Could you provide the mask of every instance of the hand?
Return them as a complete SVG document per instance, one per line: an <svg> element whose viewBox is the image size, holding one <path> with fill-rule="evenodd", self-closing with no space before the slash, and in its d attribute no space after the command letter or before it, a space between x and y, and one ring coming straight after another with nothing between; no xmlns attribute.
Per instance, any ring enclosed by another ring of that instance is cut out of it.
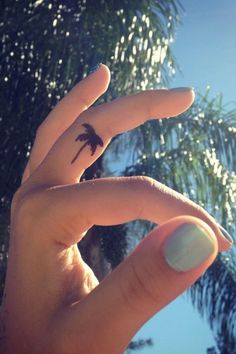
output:
<svg viewBox="0 0 236 354"><path fill-rule="evenodd" d="M61 100L38 129L31 155L23 176L22 184L14 196L11 209L11 229L9 259L4 299L1 314L4 325L2 331L2 347L6 345L5 353L12 354L121 354L135 333L148 319L174 299L198 279L213 262L219 251L230 249L230 244L223 236L215 220L203 209L180 194L148 177L132 177L108 178L79 182L84 171L102 154L113 136L136 127L152 117L161 118L178 115L187 109L195 99L192 89L178 90L153 90L139 93L88 109L108 87L110 76L109 69L102 64L99 69L76 85L65 98ZM76 245L93 225L113 225L127 222L135 219L146 219L161 225L145 238L126 260L99 284L93 272L81 257Z"/></svg>

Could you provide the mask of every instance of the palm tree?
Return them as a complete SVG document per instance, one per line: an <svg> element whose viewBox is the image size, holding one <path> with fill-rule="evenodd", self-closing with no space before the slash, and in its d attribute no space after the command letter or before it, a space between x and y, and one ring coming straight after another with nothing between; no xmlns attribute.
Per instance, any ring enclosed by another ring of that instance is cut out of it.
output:
<svg viewBox="0 0 236 354"><path fill-rule="evenodd" d="M87 145L91 147L91 156L93 156L95 152L98 145L100 145L102 148L104 146L102 139L98 136L93 128L90 124L85 123L81 125L84 126L87 133L79 134L75 140L76 141L86 141L81 147L73 159L72 158L71 164L75 162L80 153Z"/></svg>

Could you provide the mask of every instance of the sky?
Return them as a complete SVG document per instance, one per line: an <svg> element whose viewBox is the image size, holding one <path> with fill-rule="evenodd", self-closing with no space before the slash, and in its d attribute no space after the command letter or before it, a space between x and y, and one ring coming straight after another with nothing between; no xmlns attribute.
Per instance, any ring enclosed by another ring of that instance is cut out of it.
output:
<svg viewBox="0 0 236 354"><path fill-rule="evenodd" d="M185 13L182 17L182 24L177 31L175 41L172 46L173 52L182 71L182 75L178 73L171 83L171 87L184 86L190 86L195 88L196 92L203 94L206 92L206 88L210 85L210 97L214 97L222 93L224 103L236 102L236 0L180 0L185 9ZM184 294L152 318L136 335L133 339L143 339L152 338L154 342L154 347L146 347L136 353L142 354L206 354L206 348L215 345L213 336L206 322L203 321L196 310L194 310L188 297Z"/></svg>
<svg viewBox="0 0 236 354"><path fill-rule="evenodd" d="M184 76L177 74L171 85L192 86L203 95L206 90L206 86L210 85L213 97L221 92L224 98L224 102L236 101L236 86L235 82L236 74L236 0L201 0L180 0L185 9L185 14L182 18L182 24L177 31L175 41L171 47L182 70Z"/></svg>

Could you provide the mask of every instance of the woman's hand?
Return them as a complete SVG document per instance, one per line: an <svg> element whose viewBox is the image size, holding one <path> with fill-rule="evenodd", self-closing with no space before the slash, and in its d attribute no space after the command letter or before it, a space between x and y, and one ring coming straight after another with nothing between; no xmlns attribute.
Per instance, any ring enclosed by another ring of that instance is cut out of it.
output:
<svg viewBox="0 0 236 354"><path fill-rule="evenodd" d="M175 298L198 279L213 262L219 251L230 249L230 244L223 236L215 220L202 208L178 193L148 177L136 177L104 178L80 182L83 172L103 153L113 136L135 128L149 119L175 116L186 110L194 101L194 92L190 89L145 91L88 109L107 88L110 80L109 68L101 64L99 69L78 84L54 109L38 129L30 158L24 173L21 186L14 196L11 211L11 230L9 259L2 316L5 325L2 331L2 347L6 345L5 353L12 354L122 354L135 333L149 318ZM113 225L127 222L135 219L146 219L159 224L138 246L129 257L99 284L93 272L81 257L77 245L92 225Z"/></svg>

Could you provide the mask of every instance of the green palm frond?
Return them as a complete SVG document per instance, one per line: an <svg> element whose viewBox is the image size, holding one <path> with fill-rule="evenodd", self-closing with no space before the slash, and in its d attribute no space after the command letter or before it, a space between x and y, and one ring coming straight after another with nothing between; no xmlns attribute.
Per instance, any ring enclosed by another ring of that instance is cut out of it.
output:
<svg viewBox="0 0 236 354"><path fill-rule="evenodd" d="M165 120L154 120L146 123L138 128L123 135L116 139L110 150L115 155L129 151L131 161L136 161L142 158L144 151L146 156L163 156L169 151L177 150L181 148L181 153L188 155L188 148L191 153L197 149L203 151L204 149L214 154L217 150L217 157L226 169L232 171L236 171L236 156L235 152L236 146L236 103L234 104L235 108L228 111L222 103L221 95L210 100L207 94L203 96L198 95L196 102L188 111L179 116L172 119ZM134 144L130 150L130 141Z"/></svg>
<svg viewBox="0 0 236 354"><path fill-rule="evenodd" d="M190 293L193 303L197 308L200 314L208 320L213 332L220 353L229 354L236 352L236 329L235 325L236 321L236 271L235 273L236 265L235 258L233 259L225 255L220 255L214 263L202 277L195 284L190 290Z"/></svg>

